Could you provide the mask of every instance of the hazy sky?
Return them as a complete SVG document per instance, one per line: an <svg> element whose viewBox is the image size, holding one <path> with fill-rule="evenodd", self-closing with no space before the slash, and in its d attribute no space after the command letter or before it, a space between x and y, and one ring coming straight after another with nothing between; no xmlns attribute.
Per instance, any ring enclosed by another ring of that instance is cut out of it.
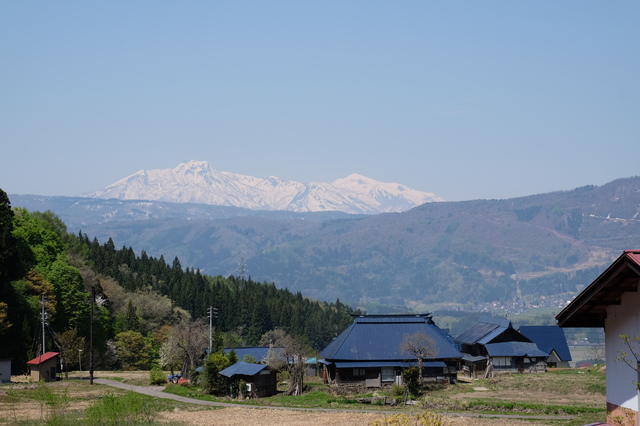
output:
<svg viewBox="0 0 640 426"><path fill-rule="evenodd" d="M207 160L220 170L260 177L274 175L288 180L329 182L354 173L431 192L449 200L512 197L606 183L617 178L639 175L640 90L640 1L625 1L287 1L6 1L0 2L0 188L10 194L77 195L103 187L141 169L170 168L185 160Z"/></svg>

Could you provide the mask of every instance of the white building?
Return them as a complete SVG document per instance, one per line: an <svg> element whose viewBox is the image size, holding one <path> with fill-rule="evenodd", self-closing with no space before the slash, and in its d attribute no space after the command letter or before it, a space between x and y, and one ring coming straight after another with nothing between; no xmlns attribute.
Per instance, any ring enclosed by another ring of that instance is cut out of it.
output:
<svg viewBox="0 0 640 426"><path fill-rule="evenodd" d="M0 383L10 383L11 381L11 360L9 359L0 359Z"/></svg>
<svg viewBox="0 0 640 426"><path fill-rule="evenodd" d="M608 423L615 424L613 417L621 419L624 425L638 425L638 371L625 363L616 359L621 351L630 354L625 358L635 365L636 360L632 353L640 354L640 345L633 344L631 349L623 343L621 335L626 335L631 337L640 336L640 295L637 290L640 279L640 250L627 250L592 283L555 317L561 327L603 327L605 332L607 403Z"/></svg>

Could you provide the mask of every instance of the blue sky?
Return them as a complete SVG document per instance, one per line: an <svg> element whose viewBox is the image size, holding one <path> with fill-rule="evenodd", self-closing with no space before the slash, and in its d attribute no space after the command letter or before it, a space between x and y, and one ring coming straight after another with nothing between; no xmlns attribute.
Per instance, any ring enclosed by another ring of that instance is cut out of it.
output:
<svg viewBox="0 0 640 426"><path fill-rule="evenodd" d="M640 1L404 1L400 2L364 1L211 1L7 2L0 2L0 187L9 194L76 195L101 188L141 169L170 168L185 160L207 160L221 170L261 177L273 175L289 180L330 182L353 173L432 192L448 200L515 197L608 182L617 178L639 175L638 154L640 126Z"/></svg>

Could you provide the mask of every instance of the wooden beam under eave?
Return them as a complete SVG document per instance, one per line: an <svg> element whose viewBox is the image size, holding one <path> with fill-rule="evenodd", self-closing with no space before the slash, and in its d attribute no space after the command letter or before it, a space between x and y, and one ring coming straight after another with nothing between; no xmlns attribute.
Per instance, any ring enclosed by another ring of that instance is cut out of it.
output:
<svg viewBox="0 0 640 426"><path fill-rule="evenodd" d="M621 303L620 299L615 299L617 300L599 300L587 301L584 305L596 307L597 306L604 306L621 305Z"/></svg>

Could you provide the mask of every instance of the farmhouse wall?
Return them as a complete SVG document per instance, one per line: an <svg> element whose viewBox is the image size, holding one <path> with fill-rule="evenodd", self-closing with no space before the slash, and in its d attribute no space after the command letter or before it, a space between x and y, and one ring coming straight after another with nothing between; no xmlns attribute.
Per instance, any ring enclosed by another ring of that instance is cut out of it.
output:
<svg viewBox="0 0 640 426"><path fill-rule="evenodd" d="M606 362L607 368L606 380L607 386L607 401L608 407L621 407L638 412L638 392L633 382L638 382L637 374L627 365L623 362L615 360L620 350L629 353L629 349L623 343L620 335L625 334L631 336L640 336L640 319L638 309L640 305L640 292L626 292L621 297L621 304L608 306L605 324ZM630 353L627 359L635 360ZM635 349L640 352L640 347Z"/></svg>

